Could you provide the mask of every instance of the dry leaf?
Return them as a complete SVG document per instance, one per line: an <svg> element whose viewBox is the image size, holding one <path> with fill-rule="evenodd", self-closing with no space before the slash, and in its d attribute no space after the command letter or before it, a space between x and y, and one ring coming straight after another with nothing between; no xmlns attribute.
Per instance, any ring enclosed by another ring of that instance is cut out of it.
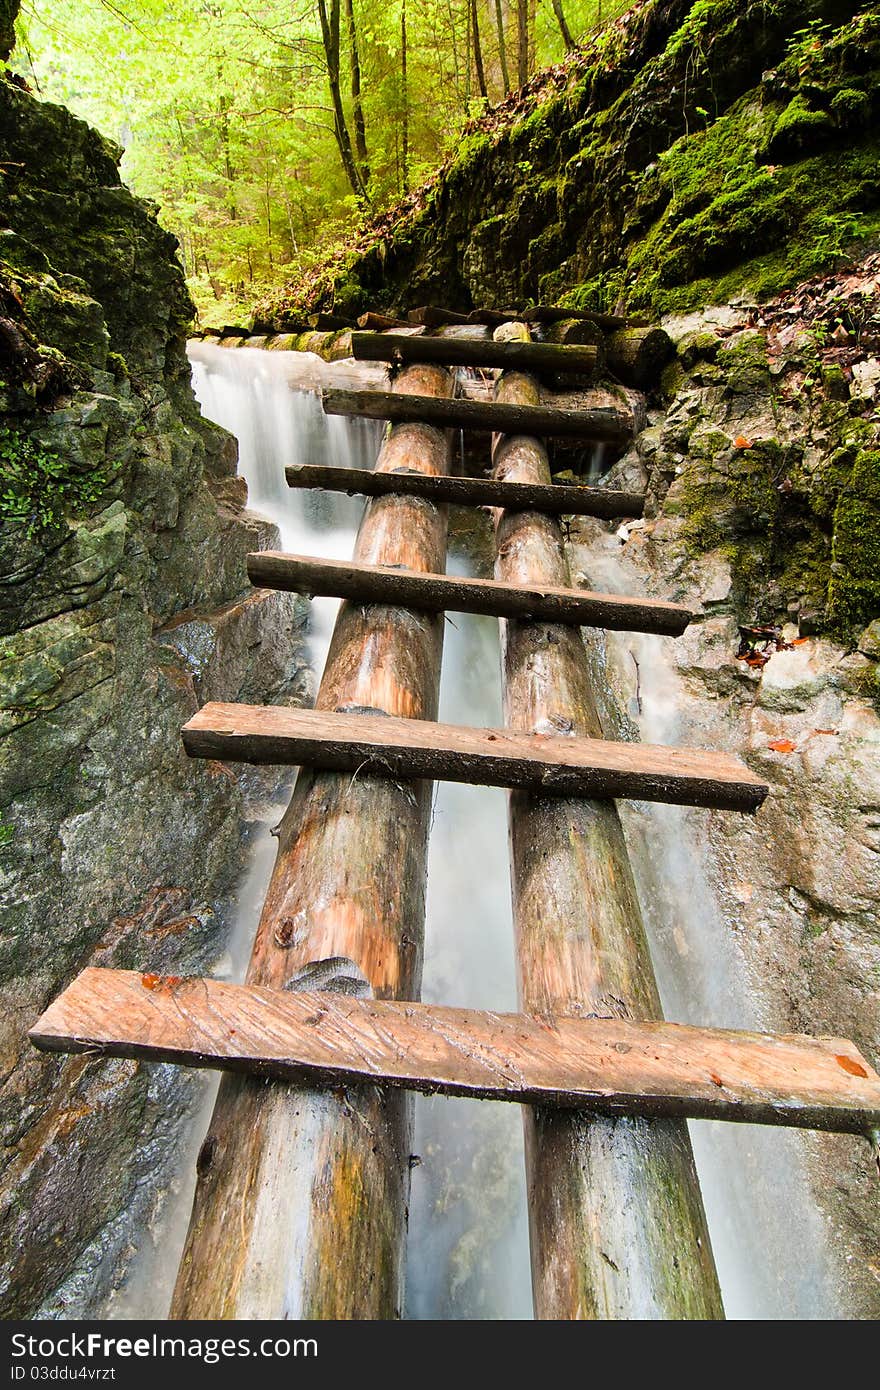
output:
<svg viewBox="0 0 880 1390"><path fill-rule="evenodd" d="M772 740L767 745L770 750L781 753L789 753L795 750L796 744L790 740L781 738Z"/></svg>

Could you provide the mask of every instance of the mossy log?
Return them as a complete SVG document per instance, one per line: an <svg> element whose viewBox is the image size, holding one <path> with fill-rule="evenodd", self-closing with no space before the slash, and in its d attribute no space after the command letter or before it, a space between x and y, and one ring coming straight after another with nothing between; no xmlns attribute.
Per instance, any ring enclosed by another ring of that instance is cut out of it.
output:
<svg viewBox="0 0 880 1390"><path fill-rule="evenodd" d="M714 1319L724 1316L687 1126L674 1120L602 1119L534 1109L524 1111L534 1300L537 1316L544 1319ZM663 1014L617 807L611 802L550 798L519 791L509 798L512 878L520 994L524 1012L540 1017L597 1015L659 1020ZM579 630L540 622L502 621L505 724L516 729L602 737L586 652ZM495 577L510 583L571 583L559 521L543 514L497 513ZM493 451L496 474L514 482L546 483L550 477L546 450L537 440L501 437ZM502 376L495 390L500 400L526 407L538 399L536 382L520 373Z"/></svg>
<svg viewBox="0 0 880 1390"><path fill-rule="evenodd" d="M400 1315L410 1144L410 1110L406 1096L377 1089L319 1091L243 1077L224 1077L200 1159L194 1208L171 1311L175 1319L391 1319ZM365 977L377 997L419 997L431 786L366 775L302 772L279 830L278 853L247 973L248 983L284 990L313 962L345 957ZM319 710L371 710L413 719L436 718L444 619L438 615L342 605L316 702ZM355 559L430 571L445 569L446 511L420 499L394 495L369 504L355 546ZM376 466L448 474L451 457L446 436L429 426L405 424L391 431ZM398 389L429 395L449 394L453 381L445 369L425 367L403 371Z"/></svg>
<svg viewBox="0 0 880 1390"><path fill-rule="evenodd" d="M606 359L608 368L625 384L643 390L658 383L663 368L674 354L674 345L666 332L657 326L622 329L610 334L606 340Z"/></svg>

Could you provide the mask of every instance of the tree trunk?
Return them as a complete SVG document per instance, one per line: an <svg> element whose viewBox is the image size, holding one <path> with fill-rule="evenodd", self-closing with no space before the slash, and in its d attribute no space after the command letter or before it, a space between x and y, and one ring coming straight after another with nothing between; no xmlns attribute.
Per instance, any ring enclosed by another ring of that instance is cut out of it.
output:
<svg viewBox="0 0 880 1390"><path fill-rule="evenodd" d="M551 0L553 11L558 23L565 47L567 53L577 47L567 23L562 4L562 0Z"/></svg>
<svg viewBox="0 0 880 1390"><path fill-rule="evenodd" d="M536 1109L524 1111L535 1315L544 1319L715 1319L723 1313L687 1128L679 1121L608 1120ZM589 1015L659 1019L662 1011L623 834L615 803L544 797L514 791L509 802L515 928L522 1008L534 1016ZM532 622L502 621L505 723L520 730L564 729L578 735L602 737L584 644L578 629ZM511 582L571 583L560 523L542 514L504 512L496 515L496 577ZM536 439L501 437L494 451L495 475L520 482L547 483L550 478L546 450ZM498 398L521 406L537 400L536 383L521 373L506 373L495 388Z"/></svg>
<svg viewBox="0 0 880 1390"><path fill-rule="evenodd" d="M482 54L477 6L477 0L470 0L470 14L473 38L474 63L479 93L484 100L488 100L488 94Z"/></svg>
<svg viewBox="0 0 880 1390"><path fill-rule="evenodd" d="M517 51L518 83L521 88L528 81L529 65L529 0L517 0Z"/></svg>
<svg viewBox="0 0 880 1390"><path fill-rule="evenodd" d="M495 7L496 25L498 40L499 60L505 96L510 93L511 88L507 58L505 34L502 4L502 0L495 0Z"/></svg>
<svg viewBox="0 0 880 1390"><path fill-rule="evenodd" d="M375 1088L322 1091L240 1077L224 1077L198 1165L199 1182L171 1314L176 1319L390 1319L400 1315L410 1147L410 1109L404 1097ZM248 971L247 982L281 990L312 962L345 956L368 978L377 997L417 998L420 989L427 843L431 806L431 784L412 784L383 776L316 773L303 768L279 832L279 849ZM339 614L316 705L323 710L371 709L410 718L436 718L443 617L344 605ZM358 537L354 558L425 570L445 567L446 513L420 499L386 497L368 506ZM395 429L384 444L377 468L447 473L451 454L447 436L429 427L408 425ZM448 394L452 377L442 369L413 367L401 374L402 389L430 394Z"/></svg>
<svg viewBox="0 0 880 1390"><path fill-rule="evenodd" d="M334 132L345 172L354 193L360 203L368 205L370 201L355 159L343 106L340 84L340 0L330 0L330 11L328 16L326 0L318 0L318 6L322 37L334 114Z"/></svg>
<svg viewBox="0 0 880 1390"><path fill-rule="evenodd" d="M409 113L407 79L407 39L406 16L406 0L403 0L401 15L401 80L402 102L401 129L401 164L402 186L403 193L407 194L409 190Z"/></svg>
<svg viewBox="0 0 880 1390"><path fill-rule="evenodd" d="M361 179L366 186L370 175L361 87L361 72L353 0L346 0L346 13L348 28L351 76L351 91L356 152L360 167Z"/></svg>

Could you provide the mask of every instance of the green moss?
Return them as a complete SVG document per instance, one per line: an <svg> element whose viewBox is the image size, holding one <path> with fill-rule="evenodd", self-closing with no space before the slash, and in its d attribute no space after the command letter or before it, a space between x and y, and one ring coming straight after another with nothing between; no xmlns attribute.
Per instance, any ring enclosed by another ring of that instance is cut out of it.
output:
<svg viewBox="0 0 880 1390"><path fill-rule="evenodd" d="M103 469L79 471L68 461L38 446L28 435L0 426L0 519L20 525L28 539L63 527L67 515L84 515L94 508L111 480Z"/></svg>
<svg viewBox="0 0 880 1390"><path fill-rule="evenodd" d="M841 493L835 510L829 609L831 620L842 633L852 636L880 613L880 450L864 450L857 455L848 481Z"/></svg>

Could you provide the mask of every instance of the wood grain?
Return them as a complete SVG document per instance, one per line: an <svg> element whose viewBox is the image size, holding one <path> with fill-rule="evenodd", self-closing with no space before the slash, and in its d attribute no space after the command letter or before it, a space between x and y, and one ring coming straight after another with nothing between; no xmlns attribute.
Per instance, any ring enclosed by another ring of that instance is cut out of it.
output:
<svg viewBox="0 0 880 1390"><path fill-rule="evenodd" d="M459 505L501 507L511 510L536 510L552 514L588 515L606 518L635 518L643 516L644 495L594 487L548 483L533 485L500 480L452 476L439 476L403 471L384 472L336 467L331 465L292 465L285 470L288 486L300 488L316 488L375 496L398 494L422 497L437 503L447 502Z"/></svg>
<svg viewBox="0 0 880 1390"><path fill-rule="evenodd" d="M393 717L211 702L194 715L183 729L184 746L191 756L246 762L306 765L325 770L417 780L423 778L519 788L556 796L622 797L753 811L763 802L769 788L733 756L715 752L503 729L487 730Z"/></svg>
<svg viewBox="0 0 880 1390"><path fill-rule="evenodd" d="M462 399L433 399L376 391L324 390L321 395L325 413L385 420L393 422L406 421L428 423L439 427L523 434L551 437L575 437L601 442L620 442L633 437L632 414L622 406L610 403L578 409L564 409L541 405L520 406Z"/></svg>
<svg viewBox="0 0 880 1390"><path fill-rule="evenodd" d="M389 567L321 559L273 551L251 553L247 558L248 575L253 585L313 595L341 597L355 602L400 605L417 610L466 612L501 617L516 617L611 629L679 636L694 616L684 607L662 601L623 597L549 585L506 584L499 581L413 572Z"/></svg>
<svg viewBox="0 0 880 1390"><path fill-rule="evenodd" d="M850 1042L834 1038L782 1037L615 1019L535 1019L528 1016L356 998L330 992L299 994L196 978L170 980L128 971L88 968L55 1000L30 1033L32 1043L45 1050L100 1053L243 1071L311 1085L373 1082L426 1092L592 1110L603 1114L708 1118L858 1133L880 1125L880 1078Z"/></svg>

